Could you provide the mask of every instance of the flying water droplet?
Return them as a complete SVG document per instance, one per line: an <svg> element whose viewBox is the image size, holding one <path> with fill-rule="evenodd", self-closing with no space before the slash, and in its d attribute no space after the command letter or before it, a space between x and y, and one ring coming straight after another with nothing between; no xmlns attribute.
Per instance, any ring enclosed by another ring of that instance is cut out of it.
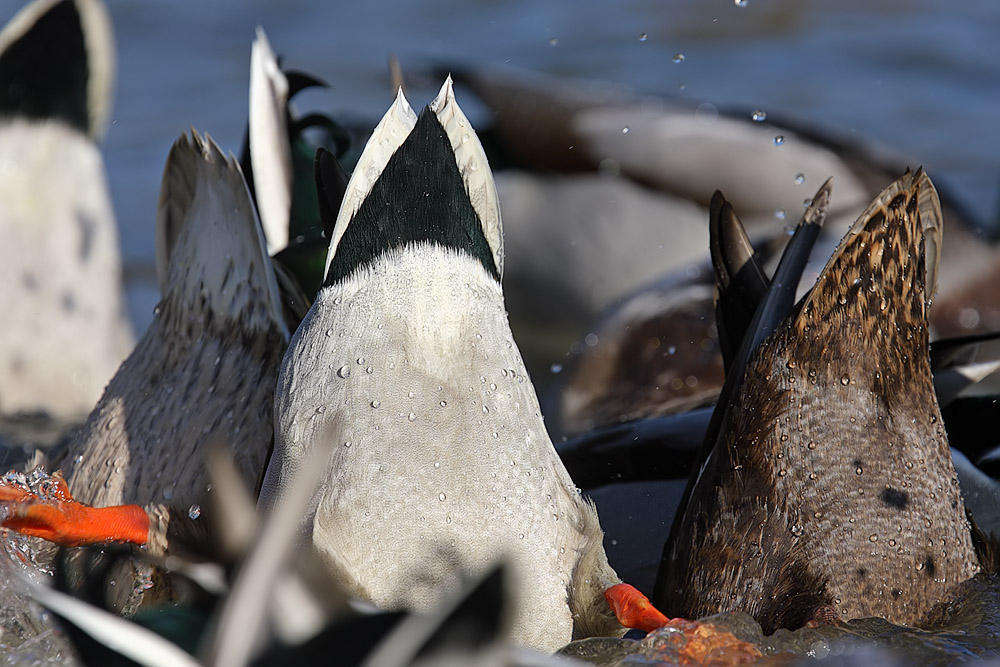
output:
<svg viewBox="0 0 1000 667"><path fill-rule="evenodd" d="M678 64L683 63L685 60L685 55L682 53L677 53L673 55L672 61L673 63Z"/></svg>
<svg viewBox="0 0 1000 667"><path fill-rule="evenodd" d="M761 110L754 110L751 114L751 120L755 122L762 122L766 120L767 116L766 112Z"/></svg>
<svg viewBox="0 0 1000 667"><path fill-rule="evenodd" d="M198 519L201 515L201 509L199 505L194 504L189 507L188 512L188 517L192 520Z"/></svg>
<svg viewBox="0 0 1000 667"><path fill-rule="evenodd" d="M776 146L782 146L785 142L785 137L782 135L774 136L773 143Z"/></svg>

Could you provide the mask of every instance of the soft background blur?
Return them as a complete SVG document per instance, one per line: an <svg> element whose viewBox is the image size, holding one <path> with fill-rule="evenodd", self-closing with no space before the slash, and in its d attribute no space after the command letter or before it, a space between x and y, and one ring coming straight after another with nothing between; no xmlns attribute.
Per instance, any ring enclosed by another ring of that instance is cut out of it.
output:
<svg viewBox="0 0 1000 667"><path fill-rule="evenodd" d="M110 185L120 225L131 313L138 333L146 327L158 297L153 266L155 211L163 162L174 139L190 127L209 132L224 148L237 153L246 124L249 54L255 25L262 25L286 66L311 72L331 83L330 91L307 93L296 99L300 110L326 110L376 120L392 101L385 64L389 52L399 55L405 70L435 62L517 67L570 76L605 79L633 85L644 92L677 96L727 109L757 110L871 141L912 157L912 165L924 164L936 182L954 190L984 225L996 223L1000 172L1000 8L994 0L965 0L961 3L923 0L747 0L742 7L729 0L567 0L552 2L533 0L330 2L239 0L164 3L147 0L108 0L117 36L119 67L116 101L104 147ZM410 89L412 106L425 105L436 90ZM483 115L470 108L473 123Z"/></svg>

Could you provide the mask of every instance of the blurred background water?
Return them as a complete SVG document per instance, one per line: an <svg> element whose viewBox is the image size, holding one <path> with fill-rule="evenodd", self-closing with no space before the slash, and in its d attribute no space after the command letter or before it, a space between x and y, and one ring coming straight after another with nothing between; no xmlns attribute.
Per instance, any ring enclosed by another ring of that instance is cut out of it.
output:
<svg viewBox="0 0 1000 667"><path fill-rule="evenodd" d="M309 92L296 99L301 110L330 110L376 121L392 101L385 61L390 53L399 55L405 70L437 62L517 67L561 75L629 83L644 92L677 96L727 109L757 110L889 147L927 168L935 180L953 189L984 225L996 226L1000 170L1000 8L991 0L950 3L919 0L632 0L621 2L574 0L539 2L532 0L320 2L247 0L171 3L142 0L108 0L117 36L119 67L116 101L104 148L126 265L130 310L138 333L146 327L158 297L153 265L155 212L163 163L172 142L191 126L210 133L225 149L238 153L246 122L250 45L255 25L263 25L286 66L311 72L331 83L330 90ZM411 104L423 106L436 91L410 90Z"/></svg>

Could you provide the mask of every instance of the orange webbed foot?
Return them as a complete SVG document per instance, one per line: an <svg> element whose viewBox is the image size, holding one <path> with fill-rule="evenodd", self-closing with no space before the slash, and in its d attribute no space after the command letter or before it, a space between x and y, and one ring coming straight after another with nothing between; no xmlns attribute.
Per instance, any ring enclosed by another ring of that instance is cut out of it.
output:
<svg viewBox="0 0 1000 667"><path fill-rule="evenodd" d="M645 595L629 584L621 583L607 589L604 594L607 601L621 625L625 627L638 629L648 632L660 628L670 620L657 609L652 604Z"/></svg>
<svg viewBox="0 0 1000 667"><path fill-rule="evenodd" d="M761 653L753 644L740 640L730 632L719 629L710 623L679 618L669 619L651 604L647 597L631 585L622 583L608 588L605 592L605 597L621 625L650 632L663 628L671 631L661 647L666 661L689 665L735 665L753 663L760 659Z"/></svg>
<svg viewBox="0 0 1000 667"><path fill-rule="evenodd" d="M61 475L57 473L51 476L35 472L35 483L29 485L22 476L12 473L0 478L0 506L6 511L1 515L0 526L28 536L39 537L63 546L80 546L111 541L145 544L148 538L149 520L145 511L137 505L97 508L75 501Z"/></svg>

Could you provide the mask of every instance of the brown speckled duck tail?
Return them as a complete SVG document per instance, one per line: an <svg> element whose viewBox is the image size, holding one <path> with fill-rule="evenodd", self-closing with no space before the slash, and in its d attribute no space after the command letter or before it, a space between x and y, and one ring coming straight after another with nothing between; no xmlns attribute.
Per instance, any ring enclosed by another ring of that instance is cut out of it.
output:
<svg viewBox="0 0 1000 667"><path fill-rule="evenodd" d="M779 627L797 628L827 604L842 618L880 616L900 624L915 624L958 583L980 571L933 385L928 356L928 317L940 247L941 214L935 189L924 171L908 172L883 191L856 221L808 294L782 324L751 353L742 383L733 393L717 439L711 443L706 465L690 493L685 515L675 525L654 600L669 614L695 617L735 608L750 611L769 633Z"/></svg>

